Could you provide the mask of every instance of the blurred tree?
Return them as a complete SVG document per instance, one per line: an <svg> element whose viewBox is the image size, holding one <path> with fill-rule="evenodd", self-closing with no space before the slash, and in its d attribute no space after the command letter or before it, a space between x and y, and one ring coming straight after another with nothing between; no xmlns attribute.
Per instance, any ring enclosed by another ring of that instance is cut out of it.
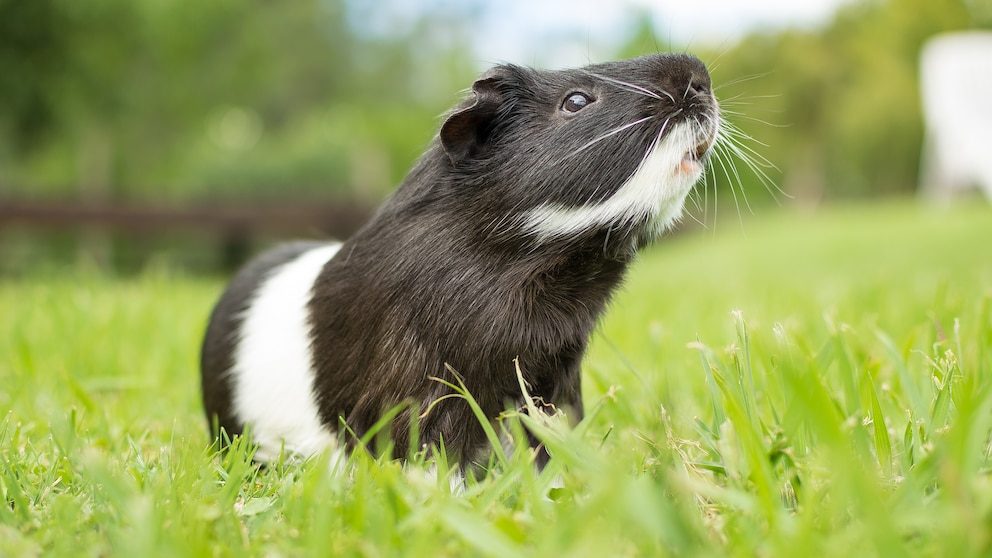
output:
<svg viewBox="0 0 992 558"><path fill-rule="evenodd" d="M394 185L433 134L437 116L472 72L464 50L432 40L426 27L415 25L389 38L365 36L350 23L342 0L314 0L282 3L263 0L170 1L138 0L0 0L0 195L74 195L80 190L88 197L167 199L255 195L261 198L379 196ZM435 56L431 72L422 71L424 56Z"/></svg>
<svg viewBox="0 0 992 558"><path fill-rule="evenodd" d="M54 4L58 0L39 0L28 2L17 0L0 0L0 147L19 151L34 146L53 123L53 76L58 73L66 53L66 44L60 32L65 20Z"/></svg>

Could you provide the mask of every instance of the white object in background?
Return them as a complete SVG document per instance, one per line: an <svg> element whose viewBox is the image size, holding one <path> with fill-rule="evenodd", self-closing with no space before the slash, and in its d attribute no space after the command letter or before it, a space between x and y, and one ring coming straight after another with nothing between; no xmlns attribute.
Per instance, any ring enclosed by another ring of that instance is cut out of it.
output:
<svg viewBox="0 0 992 558"><path fill-rule="evenodd" d="M920 80L925 128L925 136L920 177L920 193L939 200L948 200L960 190L978 186L992 201L992 33L975 31L940 35L928 42L922 51Z"/></svg>

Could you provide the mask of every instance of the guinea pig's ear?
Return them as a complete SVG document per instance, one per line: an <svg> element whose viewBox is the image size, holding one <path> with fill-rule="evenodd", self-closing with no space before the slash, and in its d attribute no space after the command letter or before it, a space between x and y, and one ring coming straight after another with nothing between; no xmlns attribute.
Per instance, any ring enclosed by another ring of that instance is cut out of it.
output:
<svg viewBox="0 0 992 558"><path fill-rule="evenodd" d="M475 97L472 104L451 114L442 125L439 134L442 147L454 164L478 154L487 140L491 125L497 111L504 99L497 85L507 77L507 69L503 67L495 67L483 74L472 86Z"/></svg>

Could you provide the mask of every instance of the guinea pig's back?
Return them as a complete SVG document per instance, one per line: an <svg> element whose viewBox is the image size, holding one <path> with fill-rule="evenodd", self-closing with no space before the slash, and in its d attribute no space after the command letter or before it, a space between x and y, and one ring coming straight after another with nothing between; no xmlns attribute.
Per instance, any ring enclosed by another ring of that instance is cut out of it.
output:
<svg viewBox="0 0 992 558"><path fill-rule="evenodd" d="M205 336L201 354L202 385L205 410L230 435L241 434L245 424L250 424L252 438L259 446L257 457L266 460L275 458L284 444L286 451L306 455L315 453L335 443L331 433L320 421L313 391L314 376L310 344L311 337L308 305L313 285L323 267L338 251L340 243L296 242L279 246L259 256L238 272L213 310Z"/></svg>

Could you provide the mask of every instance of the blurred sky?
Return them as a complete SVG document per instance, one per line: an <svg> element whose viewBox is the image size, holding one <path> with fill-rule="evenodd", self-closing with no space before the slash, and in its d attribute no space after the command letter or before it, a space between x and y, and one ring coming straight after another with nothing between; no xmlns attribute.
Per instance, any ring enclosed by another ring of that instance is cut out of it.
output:
<svg viewBox="0 0 992 558"><path fill-rule="evenodd" d="M686 48L701 44L717 47L731 44L749 31L794 26L811 26L826 21L845 0L556 0L504 0L495 8L486 11L483 25L478 34L478 53L483 64L506 60L524 63L535 61L557 65L575 65L597 60L597 47L614 41L633 25L639 13L649 13L656 38ZM553 52L549 52L548 44L556 45Z"/></svg>
<svg viewBox="0 0 992 558"><path fill-rule="evenodd" d="M479 69L503 61L546 66L570 66L603 60L630 32L642 14L649 15L655 36L661 41L686 49L701 45L715 47L730 46L745 33L758 29L773 30L788 26L813 26L825 22L840 5L854 0L503 0L492 2L481 0L388 0L372 3L349 0L356 26L378 34L389 34L413 19L413 15L431 14L434 20L451 14L465 15L472 23L471 29L461 29L474 44ZM437 34L442 35L448 30L440 28Z"/></svg>

